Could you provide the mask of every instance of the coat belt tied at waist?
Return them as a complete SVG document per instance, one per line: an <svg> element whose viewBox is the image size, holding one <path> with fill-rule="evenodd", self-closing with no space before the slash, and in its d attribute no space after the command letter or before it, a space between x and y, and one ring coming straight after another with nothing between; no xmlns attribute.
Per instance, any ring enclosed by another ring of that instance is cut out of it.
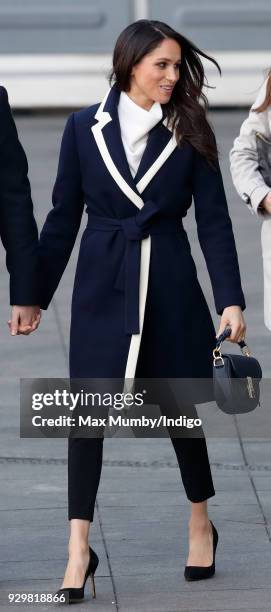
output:
<svg viewBox="0 0 271 612"><path fill-rule="evenodd" d="M139 316L139 297L140 275L141 241L153 234L159 234L176 233L183 229L182 223L180 218L173 218L158 216L160 212L156 204L151 200L147 200L143 206L135 215L121 219L96 216L89 213L87 229L107 231L123 230L126 240L125 260L122 263L114 285L116 289L124 291L125 295L125 332L130 335L140 333Z"/></svg>

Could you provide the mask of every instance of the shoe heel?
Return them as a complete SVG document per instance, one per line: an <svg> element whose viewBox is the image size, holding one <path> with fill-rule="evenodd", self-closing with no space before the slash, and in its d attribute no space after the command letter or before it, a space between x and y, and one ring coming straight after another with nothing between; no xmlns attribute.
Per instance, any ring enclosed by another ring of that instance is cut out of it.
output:
<svg viewBox="0 0 271 612"><path fill-rule="evenodd" d="M213 561L211 565L206 567L196 566L186 566L184 574L186 580L198 580L202 579L211 578L215 573L215 558L217 545L219 537L216 529L211 520L210 522L212 527L213 537Z"/></svg>
<svg viewBox="0 0 271 612"><path fill-rule="evenodd" d="M90 586L93 599L94 598L96 598L96 591L95 587L94 574L92 573L90 573Z"/></svg>

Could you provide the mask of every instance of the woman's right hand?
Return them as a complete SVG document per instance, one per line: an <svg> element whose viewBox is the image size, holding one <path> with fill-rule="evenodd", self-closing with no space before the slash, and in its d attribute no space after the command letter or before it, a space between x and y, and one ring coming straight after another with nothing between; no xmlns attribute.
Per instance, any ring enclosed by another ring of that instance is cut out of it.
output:
<svg viewBox="0 0 271 612"><path fill-rule="evenodd" d="M41 317L41 313L40 306L23 306L13 305L12 310L11 319L7 322L10 332L12 336L20 334L27 335L36 330L39 325Z"/></svg>
<svg viewBox="0 0 271 612"><path fill-rule="evenodd" d="M265 197L262 201L261 203L261 207L265 209L264 210L270 214L271 214L271 190Z"/></svg>

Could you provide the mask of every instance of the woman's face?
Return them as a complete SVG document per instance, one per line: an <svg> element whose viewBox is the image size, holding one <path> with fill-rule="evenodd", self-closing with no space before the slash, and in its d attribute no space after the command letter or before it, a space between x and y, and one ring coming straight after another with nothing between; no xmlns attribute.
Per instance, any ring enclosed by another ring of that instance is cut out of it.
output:
<svg viewBox="0 0 271 612"><path fill-rule="evenodd" d="M147 110L149 110L154 102L158 102L163 105L169 101L174 87L179 78L180 65L181 59L181 46L173 39L166 39L150 53L144 56L140 62L133 67L131 74L131 85L128 94L135 102Z"/></svg>

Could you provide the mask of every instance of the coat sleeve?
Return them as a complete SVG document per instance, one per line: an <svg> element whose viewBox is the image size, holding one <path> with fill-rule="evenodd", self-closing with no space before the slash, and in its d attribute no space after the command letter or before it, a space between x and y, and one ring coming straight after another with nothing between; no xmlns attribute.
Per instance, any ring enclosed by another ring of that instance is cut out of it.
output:
<svg viewBox="0 0 271 612"><path fill-rule="evenodd" d="M241 283L238 259L232 225L228 209L220 167L218 161L215 168L211 167L203 155L195 150L194 155L193 188L193 195L198 237L208 270L212 286L217 314L221 315L225 307L233 305L239 305L243 311L246 306Z"/></svg>
<svg viewBox="0 0 271 612"><path fill-rule="evenodd" d="M67 120L62 139L56 180L53 188L52 199L53 206L48 215L40 235L40 245L39 249L41 273L40 294L40 304L43 309L47 309L57 288L69 260L81 222L84 204L81 182L80 165L76 143L74 120L74 114L71 114Z"/></svg>
<svg viewBox="0 0 271 612"><path fill-rule="evenodd" d="M30 184L28 178L28 165L26 155L18 138L18 134L8 101L7 91L1 87L0 96L0 124L1 128L0 157L0 236L6 251L6 260L7 268L10 274L10 305L33 305L38 304L39 297L38 284L38 232L33 213L33 205Z"/></svg>
<svg viewBox="0 0 271 612"><path fill-rule="evenodd" d="M267 108L266 110L259 113L253 111L253 109L259 106L265 100L267 80L265 80L254 103L251 108L248 116L242 124L240 130L239 136L235 138L230 154L230 166L233 182L238 193L250 208L251 213L263 218L271 216L266 211L259 209L260 203L271 189L265 182L258 168L258 157L256 141L256 132L259 132L269 139L271 135L271 128L269 116L271 111Z"/></svg>

